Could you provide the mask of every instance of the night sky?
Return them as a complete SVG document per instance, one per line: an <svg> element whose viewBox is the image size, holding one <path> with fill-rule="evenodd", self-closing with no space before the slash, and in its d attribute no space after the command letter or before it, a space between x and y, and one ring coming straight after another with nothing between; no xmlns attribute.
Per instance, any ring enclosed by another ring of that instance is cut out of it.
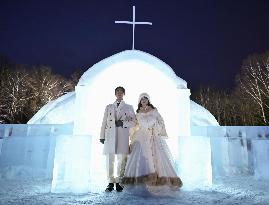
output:
<svg viewBox="0 0 269 205"><path fill-rule="evenodd" d="M151 21L153 26L141 25L136 27L135 40L135 48L149 53L161 59L173 68L177 75L187 81L189 88L195 89L202 85L209 85L224 89L233 87L235 75L239 72L242 62L249 54L260 53L269 50L269 0L250 0L216 1L197 0L181 1L177 0L171 1L142 0L138 1L119 0L111 1L78 0L68 1L26 1L0 0L0 54L8 56L13 63L30 65L42 64L51 66L55 72L68 76L77 69L85 71L94 64L105 58L124 50L132 49L132 25L114 24L114 20L132 20L132 6L136 5L136 21Z"/></svg>

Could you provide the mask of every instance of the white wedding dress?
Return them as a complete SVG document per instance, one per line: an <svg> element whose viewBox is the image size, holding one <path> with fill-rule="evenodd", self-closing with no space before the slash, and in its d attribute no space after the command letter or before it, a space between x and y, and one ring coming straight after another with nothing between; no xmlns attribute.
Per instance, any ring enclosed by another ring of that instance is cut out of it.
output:
<svg viewBox="0 0 269 205"><path fill-rule="evenodd" d="M132 185L143 184L147 186L155 186L166 185L177 188L182 186L182 181L176 174L175 170L173 166L173 161L168 147L165 141L167 137L163 119L156 108L146 113L137 113L137 125L130 130L131 147L131 152L128 158L123 179L122 180L122 184L128 185Z"/></svg>

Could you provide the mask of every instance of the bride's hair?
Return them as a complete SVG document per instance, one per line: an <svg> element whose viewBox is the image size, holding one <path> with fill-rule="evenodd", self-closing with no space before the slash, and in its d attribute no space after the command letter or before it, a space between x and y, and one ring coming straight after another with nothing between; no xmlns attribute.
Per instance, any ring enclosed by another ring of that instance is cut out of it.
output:
<svg viewBox="0 0 269 205"><path fill-rule="evenodd" d="M136 110L137 114L142 106L141 101L140 101L138 105L138 109ZM155 109L155 107L149 102L148 101L148 106L149 106L153 109ZM149 99L146 97L145 97L145 98Z"/></svg>

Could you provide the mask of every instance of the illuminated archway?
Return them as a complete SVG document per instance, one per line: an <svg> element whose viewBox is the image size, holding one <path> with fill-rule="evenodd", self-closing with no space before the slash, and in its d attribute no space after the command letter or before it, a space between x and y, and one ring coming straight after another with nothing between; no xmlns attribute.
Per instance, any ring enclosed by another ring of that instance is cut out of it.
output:
<svg viewBox="0 0 269 205"><path fill-rule="evenodd" d="M90 155L83 155L83 153L87 153L88 149L76 142L77 151L72 148L73 153L80 153L74 157L69 157L75 160L68 167L81 166L79 170L85 170L81 174L84 178L72 175L72 179L66 179L69 183L77 184L83 190L87 189L89 182L85 177L89 171L91 173L90 179L92 184L98 184L104 187L103 183L106 183L105 159L102 154L103 145L99 141L99 134L103 117L105 106L115 101L114 89L118 86L123 86L126 90L124 101L129 104L133 105L135 111L137 108L139 94L146 91L151 97L151 101L163 116L169 138L168 143L171 149L173 156L177 157L177 141L179 136L190 135L190 92L187 88L187 83L182 79L176 76L172 68L158 58L144 52L135 50L128 50L114 55L103 60L92 66L89 70L84 73L76 87L75 115L74 120L74 136L89 136L91 139L91 160L86 158ZM90 170L85 169L84 164L88 163L91 162ZM53 184L57 184L57 180L54 176ZM79 164L75 159L80 156ZM83 163L82 156L86 156Z"/></svg>

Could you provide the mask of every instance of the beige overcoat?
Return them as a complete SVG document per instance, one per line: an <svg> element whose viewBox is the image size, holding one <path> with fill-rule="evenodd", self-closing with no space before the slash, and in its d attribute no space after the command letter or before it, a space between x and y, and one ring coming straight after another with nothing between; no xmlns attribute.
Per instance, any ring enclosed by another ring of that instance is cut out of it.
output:
<svg viewBox="0 0 269 205"><path fill-rule="evenodd" d="M104 146L103 154L128 154L129 152L129 129L134 126L135 126L135 114L132 106L127 104L123 101L122 100L118 107L117 106L117 102L110 104L106 106L103 118L100 135L100 139L105 139ZM118 120L122 120L123 122L123 127L116 127L115 125L115 121Z"/></svg>

